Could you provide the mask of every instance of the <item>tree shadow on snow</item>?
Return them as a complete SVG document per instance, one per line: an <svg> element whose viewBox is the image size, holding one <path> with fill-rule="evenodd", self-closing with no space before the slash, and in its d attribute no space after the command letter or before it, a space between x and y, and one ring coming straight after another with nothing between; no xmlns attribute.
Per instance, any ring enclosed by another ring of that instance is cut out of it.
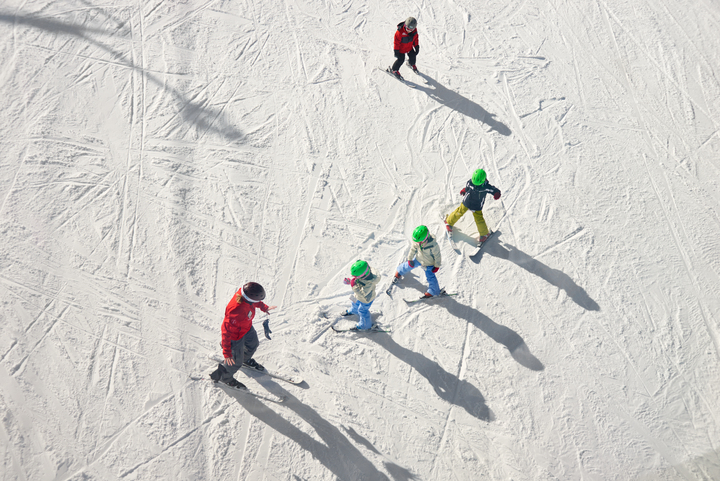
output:
<svg viewBox="0 0 720 481"><path fill-rule="evenodd" d="M427 380L440 398L463 409L469 414L481 420L490 422L494 420L494 416L486 403L485 399L479 390L471 384L446 371L437 362L433 361L422 355L400 345L391 337L387 335L367 336L400 360L406 363Z"/></svg>
<svg viewBox="0 0 720 481"><path fill-rule="evenodd" d="M523 366L534 371L544 370L544 365L533 355L520 335L508 327L498 324L479 311L456 301L455 297L444 297L424 302L444 308L452 315L460 319L464 319L478 328L496 342L505 346L509 351L514 360ZM425 286L416 278L407 275L401 282L410 288L417 284L424 293Z"/></svg>
<svg viewBox="0 0 720 481"><path fill-rule="evenodd" d="M448 89L438 82L426 74L420 72L420 76L424 78L432 88L424 87L422 83L415 83L417 89L424 92L430 97L442 104L460 113L477 120L489 126L491 130L495 131L502 135L507 136L511 135L511 131L508 126L494 119L495 115L488 112L478 104L463 96L455 92Z"/></svg>
<svg viewBox="0 0 720 481"><path fill-rule="evenodd" d="M319 415L315 410L303 403L289 392L274 382L268 381L263 385L272 385L272 392L277 395L287 397L282 406L291 410L312 427L323 442L316 440L256 398L242 393L229 393L252 415L279 433L289 438L310 453L339 479L346 480L389 480L387 476L376 468L362 453L339 429ZM415 477L399 477L395 481L406 481ZM395 477L392 470L388 468L389 472ZM374 453L378 451L373 448Z"/></svg>
<svg viewBox="0 0 720 481"><path fill-rule="evenodd" d="M501 245L498 239L501 233L498 230L495 235L491 239L476 258L471 258L472 262L479 263L483 253L486 253L492 256L511 261L528 272L541 278L560 289L565 291L568 296L577 304L583 308L590 311L599 311L600 307L587 293L583 288L578 285L566 274L556 269L551 268L528 255L515 247L504 242Z"/></svg>
<svg viewBox="0 0 720 481"><path fill-rule="evenodd" d="M178 90L168 86L160 77L134 64L127 54L115 50L91 37L97 35L111 35L108 31L41 17L16 15L7 13L0 13L0 22L12 25L23 25L56 34L76 37L84 40L108 53L113 60L122 65L136 71L141 72L146 79L172 95L180 106L178 114L185 121L195 125L198 139L210 131L232 142L241 140L245 137L241 131L224 121L222 110L214 109L204 106L200 103L191 101L182 93Z"/></svg>

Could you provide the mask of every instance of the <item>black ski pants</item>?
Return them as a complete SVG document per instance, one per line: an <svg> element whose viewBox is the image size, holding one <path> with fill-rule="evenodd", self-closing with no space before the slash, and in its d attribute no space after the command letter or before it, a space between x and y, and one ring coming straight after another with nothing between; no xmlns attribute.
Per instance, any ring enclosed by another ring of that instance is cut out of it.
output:
<svg viewBox="0 0 720 481"><path fill-rule="evenodd" d="M239 370L240 370L244 361L252 358L259 345L259 340L255 329L251 326L249 331L239 340L233 341L231 343L232 352L235 364L231 366L222 364L223 367L220 381L225 381L232 377Z"/></svg>
<svg viewBox="0 0 720 481"><path fill-rule="evenodd" d="M401 53L397 50L394 50L395 54L396 60L391 69L397 71L401 67L405 60L405 54ZM409 64L414 66L416 62L416 54L414 50L410 50L407 55L408 55Z"/></svg>

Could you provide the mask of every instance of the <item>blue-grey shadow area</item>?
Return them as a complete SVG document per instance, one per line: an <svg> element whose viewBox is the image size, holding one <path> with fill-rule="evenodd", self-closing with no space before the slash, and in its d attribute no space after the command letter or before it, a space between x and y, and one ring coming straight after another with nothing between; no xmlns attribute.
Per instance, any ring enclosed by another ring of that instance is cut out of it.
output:
<svg viewBox="0 0 720 481"><path fill-rule="evenodd" d="M424 301L426 303L436 305L445 309L453 316L465 320L478 328L496 342L506 347L515 361L532 371L544 371L544 365L533 355L520 335L512 329L497 323L479 311L456 301L454 297L440 297L440 298ZM419 286L424 293L424 285L416 278L407 275L400 283L404 283L408 287Z"/></svg>
<svg viewBox="0 0 720 481"><path fill-rule="evenodd" d="M135 65L127 55L111 48L91 37L91 35L110 35L106 30L39 17L17 15L6 13L0 13L0 23L12 25L22 25L60 35L67 35L82 39L108 53L119 64L127 68L140 72L149 81L169 93L179 105L178 115L185 121L195 126L200 137L209 132L219 135L227 141L232 142L242 141L244 137L243 132L225 121L221 110L206 107L200 103L191 101L181 92L169 86L159 77L153 73Z"/></svg>
<svg viewBox="0 0 720 481"><path fill-rule="evenodd" d="M475 326L493 340L498 343L506 347L513 359L526 368L535 371L540 371L544 370L544 366L530 351L522 337L516 332L506 326L497 323L479 311L468 306L459 303L453 297L437 299L438 305L448 310L449 313L456 317L467 321Z"/></svg>
<svg viewBox="0 0 720 481"><path fill-rule="evenodd" d="M384 461L383 464L395 481L410 481L418 478L409 470L389 461ZM358 433L350 427L342 427L348 435L354 442L363 446L377 455L382 455L374 446L371 442Z"/></svg>
<svg viewBox="0 0 720 481"><path fill-rule="evenodd" d="M491 422L495 417L487 405L484 397L478 389L467 381L459 379L456 375L449 373L436 362L431 360L424 356L400 345L390 336L383 335L376 335L367 337L396 357L407 364L427 380L438 396L449 403L462 408L469 414L481 420Z"/></svg>
<svg viewBox="0 0 720 481"><path fill-rule="evenodd" d="M512 133L509 127L494 118L496 114L491 114L478 104L467 98L447 88L425 73L419 73L420 76L426 80L427 84L413 82L418 90L425 92L427 95L440 103L458 112L489 126L491 130L495 131L504 136L508 136Z"/></svg>
<svg viewBox="0 0 720 481"><path fill-rule="evenodd" d="M300 447L308 452L339 479L351 481L380 480L390 480L385 474L377 469L339 429L319 415L315 410L303 403L289 392L272 381L263 383L267 387L272 387L272 392L277 395L286 397L283 407L291 410L312 427L323 442L316 440L259 400L251 396L226 390L250 414L271 428L295 442Z"/></svg>
<svg viewBox="0 0 720 481"><path fill-rule="evenodd" d="M483 253L506 260L510 261L532 274L537 276L560 289L564 291L576 304L585 309L591 311L599 311L600 307L587 293L583 288L578 285L566 274L556 269L551 268L535 259L513 246L504 242L500 243L499 238L501 233L497 231L494 236L490 239L481 252L481 254L472 259L474 263L479 263Z"/></svg>
<svg viewBox="0 0 720 481"><path fill-rule="evenodd" d="M242 373L250 377L252 377L258 380L259 383L267 379L271 379L271 377L266 375L265 373L259 372L252 370L246 369L242 369ZM304 380L302 382L294 385L295 387L306 390L310 388L309 384Z"/></svg>

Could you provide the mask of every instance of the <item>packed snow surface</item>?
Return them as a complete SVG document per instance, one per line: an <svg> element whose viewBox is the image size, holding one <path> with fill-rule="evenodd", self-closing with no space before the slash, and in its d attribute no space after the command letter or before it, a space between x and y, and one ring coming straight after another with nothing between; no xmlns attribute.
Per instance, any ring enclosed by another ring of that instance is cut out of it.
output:
<svg viewBox="0 0 720 481"><path fill-rule="evenodd" d="M413 1L349 0L106 0L2 0L0 12L0 480L720 480L720 3L712 0L463 0ZM257 394L286 396L282 405L214 386L203 378L216 366L224 308L239 287L251 279L266 286L272 340L262 334L263 313L254 318L262 340L255 358L271 370L304 379L300 386L242 371L236 377ZM420 223L427 225L442 247L441 286L458 296L407 305L427 289L420 269L403 279L389 297L385 291L397 266L405 258L411 233ZM458 255L445 237L442 217L459 205L461 188L479 167L503 193L499 201L488 197L483 214L496 235L473 257L476 231L470 212L457 223ZM342 317L352 290L342 282L354 260L365 259L382 278L371 312L388 333L334 333L330 325L350 327L356 319ZM392 39L397 25L410 15L418 18L420 75L402 67L406 85L381 71L393 62Z"/></svg>

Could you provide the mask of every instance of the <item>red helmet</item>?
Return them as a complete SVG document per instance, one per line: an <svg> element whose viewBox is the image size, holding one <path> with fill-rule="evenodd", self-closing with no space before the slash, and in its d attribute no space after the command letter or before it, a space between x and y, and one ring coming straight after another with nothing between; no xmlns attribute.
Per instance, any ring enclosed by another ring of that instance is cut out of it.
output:
<svg viewBox="0 0 720 481"><path fill-rule="evenodd" d="M260 284L253 282L247 282L242 288L242 296L248 301L252 303L261 301L265 298L266 294L264 288Z"/></svg>

